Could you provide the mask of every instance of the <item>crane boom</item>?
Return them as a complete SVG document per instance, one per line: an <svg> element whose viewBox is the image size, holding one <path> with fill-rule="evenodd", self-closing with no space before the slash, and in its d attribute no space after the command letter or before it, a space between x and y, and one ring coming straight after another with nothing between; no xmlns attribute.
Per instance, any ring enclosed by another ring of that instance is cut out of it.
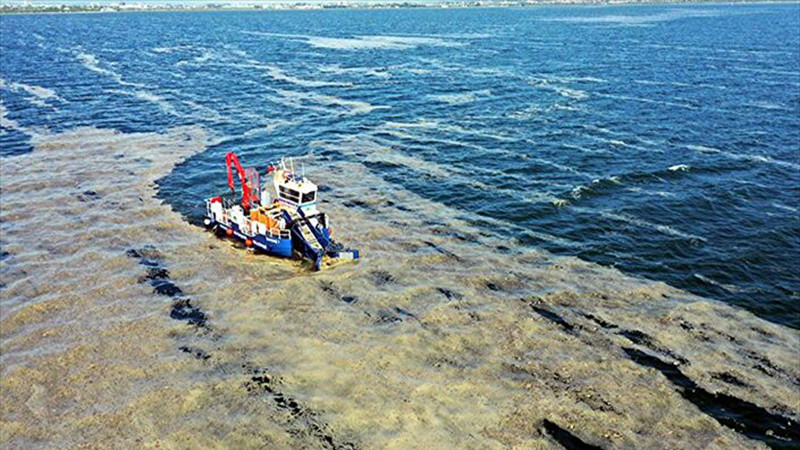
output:
<svg viewBox="0 0 800 450"><path fill-rule="evenodd" d="M250 188L243 169L235 152L229 152L226 156L226 164L229 188L235 193L235 188L232 170L232 165L235 166L242 188L242 207L248 209L251 205L251 197Z"/></svg>

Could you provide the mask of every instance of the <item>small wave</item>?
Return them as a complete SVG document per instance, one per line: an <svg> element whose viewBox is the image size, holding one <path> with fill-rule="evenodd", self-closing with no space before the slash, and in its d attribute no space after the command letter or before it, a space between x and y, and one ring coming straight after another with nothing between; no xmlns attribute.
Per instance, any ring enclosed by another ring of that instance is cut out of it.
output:
<svg viewBox="0 0 800 450"><path fill-rule="evenodd" d="M167 100L160 96L146 91L136 91L132 94L137 98L156 104L160 109L166 113L177 116L180 116L180 114Z"/></svg>
<svg viewBox="0 0 800 450"><path fill-rule="evenodd" d="M564 148L571 149L579 151L583 153L596 154L605 154L607 155L612 153L607 150L597 149L592 149L576 145L563 143L565 144L559 144Z"/></svg>
<svg viewBox="0 0 800 450"><path fill-rule="evenodd" d="M75 55L85 68L96 73L107 76L115 80L118 84L142 88L146 86L145 85L137 83L128 82L123 79L120 74L108 69L101 67L99 60L94 55L81 52Z"/></svg>
<svg viewBox="0 0 800 450"><path fill-rule="evenodd" d="M555 110L556 110L575 112L583 110L579 107L572 105L555 104L550 107L550 109Z"/></svg>
<svg viewBox="0 0 800 450"><path fill-rule="evenodd" d="M681 164L672 166L664 170L649 172L634 172L604 177L594 177L589 184L576 186L567 194L569 198L576 201L583 200L596 196L605 194L613 191L624 185L630 185L625 189L632 192L639 192L640 188L634 185L651 182L666 182L667 179L676 177L678 173L689 172L691 169L690 165ZM673 196L673 194L664 192L646 192L650 194L664 196ZM574 172L584 175L588 174L576 171Z"/></svg>
<svg viewBox="0 0 800 450"><path fill-rule="evenodd" d="M221 136L218 140L214 142L214 145L220 145L235 142L264 134L268 134L272 133L276 130L284 127L294 125L301 121L296 120L292 121L290 120L276 119L265 125L252 128L241 134ZM247 117L254 120L265 121L264 117L253 114L243 114Z"/></svg>
<svg viewBox="0 0 800 450"><path fill-rule="evenodd" d="M391 121L383 123L383 127L395 129L400 128L418 128L435 129L439 127L441 123L437 120L431 120L422 118L414 122L397 122Z"/></svg>
<svg viewBox="0 0 800 450"><path fill-rule="evenodd" d="M554 91L555 92L564 97L580 100L584 100L590 97L588 92L582 90L570 88L553 84L553 81L559 81L554 78L531 78L531 84L537 87Z"/></svg>
<svg viewBox="0 0 800 450"><path fill-rule="evenodd" d="M619 147L630 148L647 152L665 153L660 149L652 147L646 147L630 143L622 139L610 139L592 135L580 134L580 136L615 147ZM657 143L637 137L635 139L647 142L650 145L658 145ZM622 133L614 133L618 135Z"/></svg>
<svg viewBox="0 0 800 450"><path fill-rule="evenodd" d="M753 107L761 109L779 111L785 111L792 112L796 111L793 108L783 105L766 101L758 101L754 102L744 105L746 106Z"/></svg>
<svg viewBox="0 0 800 450"><path fill-rule="evenodd" d="M800 72L790 71L785 71L770 69L762 69L746 67L733 67L733 69L750 72L757 73L777 75L785 75L795 77L800 77Z"/></svg>
<svg viewBox="0 0 800 450"><path fill-rule="evenodd" d="M12 130L22 131L22 129L17 121L8 118L8 111L4 105L0 102L0 127L5 129Z"/></svg>
<svg viewBox="0 0 800 450"><path fill-rule="evenodd" d="M358 134L335 142L328 142L320 141L314 142L315 146L334 149L344 154L366 162L378 162L405 167L421 174L443 179L451 178L459 173L459 169L452 167L444 167L434 162L421 159L401 152L385 145L373 136L369 134Z"/></svg>
<svg viewBox="0 0 800 450"><path fill-rule="evenodd" d="M513 137L500 134L493 132L488 132L480 129L468 128L453 124L444 123L438 120L433 120L421 118L414 122L403 122L389 121L384 123L379 127L379 131L387 130L405 129L409 128L412 129L416 128L432 130L439 132L444 132L468 136L473 136L490 139L503 142L517 142L520 140Z"/></svg>
<svg viewBox="0 0 800 450"><path fill-rule="evenodd" d="M1 78L0 79L0 89L7 89L13 92L24 92L28 94L27 100L36 106L41 107L47 107L52 108L53 106L47 102L53 101L66 102L63 98L57 95L55 91L44 87L15 82L8 82Z"/></svg>
<svg viewBox="0 0 800 450"><path fill-rule="evenodd" d="M169 54L192 49L194 47L187 45L176 45L178 46L160 47L156 47L149 50L153 53Z"/></svg>
<svg viewBox="0 0 800 450"><path fill-rule="evenodd" d="M289 75L280 68L272 66L263 66L268 76L277 81L282 81L301 86L306 87L344 86L348 86L351 83L332 82L302 79Z"/></svg>
<svg viewBox="0 0 800 450"><path fill-rule="evenodd" d="M375 67L374 68L368 67L350 67L346 68L336 65L323 65L318 67L318 70L324 73L330 73L340 75L353 73L368 76L383 78L388 78L392 76L387 69Z"/></svg>
<svg viewBox="0 0 800 450"><path fill-rule="evenodd" d="M698 279L706 283L723 289L729 292L734 293L740 292L743 290L737 286L730 284L724 284L716 281L697 273L693 274L693 276Z"/></svg>
<svg viewBox="0 0 800 450"><path fill-rule="evenodd" d="M672 106L681 108L695 110L699 107L690 104L667 101L650 99L646 98L627 96L620 95L608 94L595 93L595 95L600 97L618 100L631 101L652 104L668 106Z"/></svg>
<svg viewBox="0 0 800 450"><path fill-rule="evenodd" d="M797 213L796 212L800 211L797 207L794 207L786 205L776 202L775 201L772 205L777 208L780 209L787 211L793 212Z"/></svg>
<svg viewBox="0 0 800 450"><path fill-rule="evenodd" d="M152 103L159 107L165 113L176 116L182 116L171 103L164 98L156 94L147 91L139 90L133 91L113 90L109 90L109 92L121 95L134 97L147 102Z"/></svg>
<svg viewBox="0 0 800 450"><path fill-rule="evenodd" d="M451 105L460 105L474 102L479 99L491 96L491 91L487 89L485 90L473 91L464 93L444 94L428 95L427 97L438 102L445 103Z"/></svg>
<svg viewBox="0 0 800 450"><path fill-rule="evenodd" d="M224 122L230 122L231 120L221 114L217 111L213 109L203 105L191 100L182 100L181 102L193 110L197 112L196 116L202 120L219 123Z"/></svg>
<svg viewBox="0 0 800 450"><path fill-rule="evenodd" d="M337 107L345 109L341 114L365 114L380 109L389 109L389 106L377 106L366 102L353 100L348 100L333 96L320 94L311 92L300 92L281 89L275 89L274 91L291 106L304 108L309 106L306 102L327 107ZM322 108L321 111L331 112ZM310 109L320 109L312 107Z"/></svg>
<svg viewBox="0 0 800 450"><path fill-rule="evenodd" d="M708 240L704 238L696 235L686 233L666 225L657 224L622 213L618 213L609 211L596 211L601 217L619 221L644 228L652 229L668 235L690 240L695 240L705 242ZM583 210L586 212L591 213L595 211L591 210Z"/></svg>
<svg viewBox="0 0 800 450"><path fill-rule="evenodd" d="M781 166L798 170L800 170L800 164L774 159L770 157L759 155L743 154L728 152L717 148L699 145L687 145L687 148L701 153L712 154L718 154L731 159L740 160L770 164Z"/></svg>
<svg viewBox="0 0 800 450"><path fill-rule="evenodd" d="M34 127L25 127L15 120L8 118L8 111L4 104L0 101L0 129L10 130L19 132L35 138L39 137L45 134L47 130L42 128Z"/></svg>

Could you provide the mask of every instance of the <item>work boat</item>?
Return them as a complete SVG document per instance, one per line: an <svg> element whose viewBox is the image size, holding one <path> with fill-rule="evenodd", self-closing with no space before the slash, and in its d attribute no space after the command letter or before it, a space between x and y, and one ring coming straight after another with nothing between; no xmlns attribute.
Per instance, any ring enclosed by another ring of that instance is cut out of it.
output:
<svg viewBox="0 0 800 450"><path fill-rule="evenodd" d="M267 186L262 192L260 187L259 172L254 168L243 169L236 154L231 152L226 155L227 174L230 193L206 199L206 216L204 223L208 228L244 242L247 247L280 257L296 257L308 259L317 271L321 269L324 257L329 263L338 260L357 260L359 256L358 250L350 250L333 241L327 215L317 209L318 187L304 176L295 173L293 161L282 159L279 164L267 167L265 177L272 176L272 193ZM234 167L243 190L241 199L237 201L235 188Z"/></svg>

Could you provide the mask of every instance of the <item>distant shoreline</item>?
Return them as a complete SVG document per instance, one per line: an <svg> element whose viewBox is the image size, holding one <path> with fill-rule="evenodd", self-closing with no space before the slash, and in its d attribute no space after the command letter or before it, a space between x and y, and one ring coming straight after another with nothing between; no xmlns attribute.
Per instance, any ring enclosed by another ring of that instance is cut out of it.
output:
<svg viewBox="0 0 800 450"><path fill-rule="evenodd" d="M164 4L118 3L106 5L14 5L4 4L0 5L0 15L100 13L152 12L183 12L258 11L292 11L347 10L426 9L476 9L527 8L543 6L620 6L643 5L674 5L769 4L793 4L800 3L798 0L777 0L761 1L739 0L622 0L603 1L583 0L545 1L464 1L420 3L416 2L386 2L341 4L327 3L310 4L306 3L272 3L239 5L231 3L178 4L174 5Z"/></svg>

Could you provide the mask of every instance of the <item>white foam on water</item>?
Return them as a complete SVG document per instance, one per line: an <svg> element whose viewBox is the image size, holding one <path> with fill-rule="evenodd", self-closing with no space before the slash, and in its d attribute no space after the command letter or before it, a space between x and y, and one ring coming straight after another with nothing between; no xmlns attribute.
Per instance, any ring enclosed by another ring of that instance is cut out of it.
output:
<svg viewBox="0 0 800 450"><path fill-rule="evenodd" d="M698 82L689 83L673 81L671 82L667 81L663 81L647 80L637 79L639 80L633 80L634 83L643 85L664 86L671 86L683 88L705 88L721 90L727 90L728 86L710 84L706 83L696 83Z"/></svg>
<svg viewBox="0 0 800 450"><path fill-rule="evenodd" d="M752 102L745 105L751 107L768 110L779 111L796 112L795 108L788 107L784 105L766 101L755 101L757 102Z"/></svg>
<svg viewBox="0 0 800 450"><path fill-rule="evenodd" d="M727 284L721 283L709 278L697 273L693 274L693 276L698 279L704 282L721 288L729 292L734 293L740 292L743 290L735 285L731 284Z"/></svg>
<svg viewBox="0 0 800 450"><path fill-rule="evenodd" d="M357 39L320 37L310 37L305 41L313 47L329 49L346 50L382 49L388 49L399 50L411 48L413 46L404 45L399 43L388 41L372 41L358 38Z"/></svg>
<svg viewBox="0 0 800 450"><path fill-rule="evenodd" d="M273 132L278 129L294 125L300 122L298 121L277 119L266 125L266 126L254 128L242 134L241 137L246 138L256 136L262 134L268 134Z"/></svg>
<svg viewBox="0 0 800 450"><path fill-rule="evenodd" d="M38 107L45 108L53 108L55 107L48 102L52 101L67 102L63 98L57 95L55 91L44 87L15 82L8 82L1 78L0 79L0 89L6 89L13 92L24 92L28 94L26 100Z"/></svg>
<svg viewBox="0 0 800 450"><path fill-rule="evenodd" d="M417 75L423 75L431 73L431 71L426 69L418 68L412 68L414 67L405 69L407 73L411 73Z"/></svg>
<svg viewBox="0 0 800 450"><path fill-rule="evenodd" d="M532 77L529 82L530 84L539 88L553 91L562 96L565 97L577 100L584 100L590 97L588 92L581 90L558 85L552 83L562 83L554 78L542 78Z"/></svg>
<svg viewBox="0 0 800 450"><path fill-rule="evenodd" d="M23 131L18 122L14 120L8 118L8 111L4 104L0 103L0 127L5 128L10 130Z"/></svg>
<svg viewBox="0 0 800 450"><path fill-rule="evenodd" d="M415 128L435 129L441 125L441 122L437 120L432 120L424 118L420 118L415 122L398 122L392 121L384 122L381 127L394 129Z"/></svg>
<svg viewBox="0 0 800 450"><path fill-rule="evenodd" d="M110 77L119 84L141 88L147 87L145 85L138 83L134 83L125 81L120 74L108 69L101 67L99 60L94 55L86 53L79 52L76 56L85 68L96 73Z"/></svg>
<svg viewBox="0 0 800 450"><path fill-rule="evenodd" d="M689 18L708 17L713 17L723 14L717 10L683 9L676 9L667 12L652 14L643 14L631 15L613 14L597 16L586 16L568 17L548 18L540 19L540 21L573 23L578 24L602 24L625 25L646 25Z"/></svg>
<svg viewBox="0 0 800 450"><path fill-rule="evenodd" d="M585 153L594 154L611 154L611 152L607 150L597 149L591 149L576 145L563 143L559 145L562 147L575 150Z"/></svg>
<svg viewBox="0 0 800 450"><path fill-rule="evenodd" d="M460 105L474 102L479 99L489 97L492 95L490 90L486 89L484 90L472 91L463 93L443 94L427 95L427 97L435 101L452 105Z"/></svg>
<svg viewBox="0 0 800 450"><path fill-rule="evenodd" d="M687 145L688 149L707 154L717 154L731 159L740 160L744 160L769 164L800 170L800 164L779 160L766 156L760 155L742 154L730 152L711 147L699 145Z"/></svg>
<svg viewBox="0 0 800 450"><path fill-rule="evenodd" d="M777 202L773 202L772 205L777 208L780 209L792 212L796 212L800 211L799 207L794 207Z"/></svg>
<svg viewBox="0 0 800 450"><path fill-rule="evenodd" d="M691 168L691 166L684 164L677 164L679 165L674 165L668 168L669 171L677 172L680 171L689 171Z"/></svg>
<svg viewBox="0 0 800 450"><path fill-rule="evenodd" d="M176 116L183 116L168 100L154 93L142 90L131 91L117 90L109 90L108 92L121 95L134 97L147 102L152 103L159 107L165 113Z"/></svg>
<svg viewBox="0 0 800 450"><path fill-rule="evenodd" d="M200 64L208 61L215 57L215 52L211 50L207 49L203 49L201 55L197 57L194 58L194 62Z"/></svg>
<svg viewBox="0 0 800 450"><path fill-rule="evenodd" d="M0 102L0 127L9 130L17 131L35 138L48 132L45 128L37 127L25 127L15 120L8 118L8 110L2 102Z"/></svg>
<svg viewBox="0 0 800 450"><path fill-rule="evenodd" d="M609 145L613 147L628 148L649 152L664 153L664 151L658 148L652 147L645 147L638 145L629 143L622 139L610 139L602 137L585 134L579 134L579 136ZM650 145L657 145L653 141L647 141L652 143ZM620 134L619 132L614 134Z"/></svg>
<svg viewBox="0 0 800 450"><path fill-rule="evenodd" d="M179 45L178 46L160 47L151 48L150 52L155 53L168 54L187 50L192 48L191 46Z"/></svg>
<svg viewBox="0 0 800 450"><path fill-rule="evenodd" d="M581 111L584 109L582 108L577 106L571 105L557 104L553 104L549 109L554 110L558 110L574 112Z"/></svg>
<svg viewBox="0 0 800 450"><path fill-rule="evenodd" d="M387 43L400 45L404 45L409 47L426 46L451 47L461 47L465 45L464 43L445 39L438 37L406 36L388 35L368 35L366 36L359 36L357 38L372 42Z"/></svg>
<svg viewBox="0 0 800 450"><path fill-rule="evenodd" d="M498 134L496 133L473 129L469 129L453 124L440 124L439 130L462 135L481 137L503 142L518 142L520 139L509 136Z"/></svg>
<svg viewBox="0 0 800 450"><path fill-rule="evenodd" d="M422 46L457 47L465 44L458 42L439 38L377 35L357 36L349 38L275 33L252 31L242 31L242 33L252 35L284 38L304 42L313 47L318 48L341 50L365 50L372 49L395 50L403 50Z"/></svg>
<svg viewBox="0 0 800 450"><path fill-rule="evenodd" d="M619 100L642 102L643 103L671 106L687 109L695 110L699 108L698 107L688 104L667 101L650 99L644 98L620 95L595 93L594 95L601 97Z"/></svg>
<svg viewBox="0 0 800 450"><path fill-rule="evenodd" d="M637 84L648 85L654 85L658 86L662 85L680 87L690 87L694 86L694 84L678 82L665 82L649 80L643 80L637 79L632 81Z"/></svg>
<svg viewBox="0 0 800 450"><path fill-rule="evenodd" d="M223 115L217 111L213 109L203 105L191 100L184 100L186 99L180 101L185 105L189 107L196 112L196 116L201 119L214 122L231 122L231 119Z"/></svg>
<svg viewBox="0 0 800 450"><path fill-rule="evenodd" d="M589 214L598 214L602 217L630 224L643 228L652 229L665 234L685 239L696 240L706 242L708 239L692 234L683 232L667 225L656 224L642 219L637 218L627 214L601 210L598 211L584 208L575 208Z"/></svg>
<svg viewBox="0 0 800 450"><path fill-rule="evenodd" d="M278 81L282 81L305 87L345 86L353 85L351 83L335 82L302 79L294 76L289 75L283 70L274 66L266 65L262 67L266 72L267 75L273 79Z"/></svg>
<svg viewBox="0 0 800 450"><path fill-rule="evenodd" d="M345 74L358 74L368 76L383 78L387 78L391 77L391 73L386 68L372 67L342 67L338 65L322 65L317 68L320 72L342 75Z"/></svg>
<svg viewBox="0 0 800 450"><path fill-rule="evenodd" d="M378 109L389 109L389 106L377 106L366 102L354 100L347 100L339 97L311 92L302 92L280 89L273 90L282 98L287 100L289 105L299 107L308 108L307 103L344 109L338 113L347 115L354 114L366 114ZM334 112L332 111L322 109L327 112Z"/></svg>
<svg viewBox="0 0 800 450"><path fill-rule="evenodd" d="M365 159L369 161L379 161L407 167L416 171L439 178L455 180L482 190L506 194L510 197L519 197L520 192L506 189L499 189L482 182L475 177L477 171L492 176L509 176L504 173L496 170L477 167L465 169L452 165L446 167L434 162L415 157L407 152L403 153L397 150L400 146L398 142L374 134L378 133L389 134L395 137L411 140L420 140L425 138L398 130L387 129L380 125L374 131L363 133L337 143L337 149L352 156L362 156L356 153L369 152ZM550 201L552 197L548 197L544 201Z"/></svg>
<svg viewBox="0 0 800 450"><path fill-rule="evenodd" d="M733 67L733 69L738 70L757 73L777 75L786 75L794 77L800 77L800 72L769 69L763 69L747 67Z"/></svg>
<svg viewBox="0 0 800 450"><path fill-rule="evenodd" d="M533 80L544 83L559 83L563 84L576 83L607 83L610 82L606 79L590 76L559 76L547 74L535 74Z"/></svg>

